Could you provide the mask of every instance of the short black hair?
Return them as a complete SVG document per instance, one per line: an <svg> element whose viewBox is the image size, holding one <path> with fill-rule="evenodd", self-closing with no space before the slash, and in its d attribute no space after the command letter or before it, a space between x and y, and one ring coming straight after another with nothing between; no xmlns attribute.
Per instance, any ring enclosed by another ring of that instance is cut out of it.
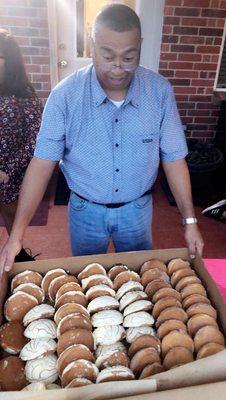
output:
<svg viewBox="0 0 226 400"><path fill-rule="evenodd" d="M5 74L3 83L0 84L0 95L7 96L14 95L17 97L32 97L36 94L32 85L29 81L26 72L22 55L18 44L14 37L5 29L0 29L0 50L5 60Z"/></svg>
<svg viewBox="0 0 226 400"><path fill-rule="evenodd" d="M97 15L94 23L94 27L93 31L95 32L95 27L99 25L103 25L107 27L113 31L120 32L124 32L132 30L136 28L141 36L141 25L140 20L137 14L129 7L125 5L119 3L115 3L110 5L104 6L101 10Z"/></svg>

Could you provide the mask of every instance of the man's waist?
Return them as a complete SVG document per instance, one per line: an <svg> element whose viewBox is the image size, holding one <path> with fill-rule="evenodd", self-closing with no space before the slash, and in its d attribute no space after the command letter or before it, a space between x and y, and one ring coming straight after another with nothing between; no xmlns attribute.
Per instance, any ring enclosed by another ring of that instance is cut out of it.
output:
<svg viewBox="0 0 226 400"><path fill-rule="evenodd" d="M131 201L126 202L114 203L109 203L105 204L97 202L91 201L87 199L79 194L73 191L71 192L73 193L81 199L89 202L95 204L104 206L108 208L118 208L130 203ZM145 197L143 196L148 195L152 193L153 189L151 188L141 195L140 197Z"/></svg>

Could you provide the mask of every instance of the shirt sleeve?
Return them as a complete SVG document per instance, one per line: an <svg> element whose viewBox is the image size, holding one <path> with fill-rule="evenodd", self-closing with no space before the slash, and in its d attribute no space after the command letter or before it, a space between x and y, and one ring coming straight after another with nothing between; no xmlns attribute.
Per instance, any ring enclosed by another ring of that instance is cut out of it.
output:
<svg viewBox="0 0 226 400"><path fill-rule="evenodd" d="M35 147L36 139L40 127L42 107L40 100L36 98L26 98L20 100L21 104L20 103L21 114L23 121L22 130L20 136L17 140L16 150L7 156L7 161L5 164L5 170L7 174L11 177L23 176L30 161L33 156Z"/></svg>
<svg viewBox="0 0 226 400"><path fill-rule="evenodd" d="M41 159L57 161L61 160L63 157L65 146L65 121L64 114L60 106L57 104L56 93L52 91L46 103L42 117L41 127L37 138L35 151L34 156Z"/></svg>
<svg viewBox="0 0 226 400"><path fill-rule="evenodd" d="M163 109L161 125L160 138L160 157L162 161L167 162L172 162L184 158L188 152L185 135L178 111L174 94L171 85L167 84L165 95L163 99Z"/></svg>

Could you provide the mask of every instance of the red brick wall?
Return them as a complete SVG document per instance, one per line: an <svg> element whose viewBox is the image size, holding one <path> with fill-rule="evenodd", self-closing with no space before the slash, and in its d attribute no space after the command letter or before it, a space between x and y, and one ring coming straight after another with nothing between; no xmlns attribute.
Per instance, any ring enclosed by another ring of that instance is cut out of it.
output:
<svg viewBox="0 0 226 400"><path fill-rule="evenodd" d="M28 75L40 98L44 99L48 96L50 89L49 51L48 23L47 8L47 0L1 0L0 5L0 27L8 29L16 38L22 50Z"/></svg>
<svg viewBox="0 0 226 400"><path fill-rule="evenodd" d="M160 59L160 73L167 77L172 84L176 95L178 107L183 123L187 125L187 137L200 138L209 140L214 137L219 113L219 107L213 105L212 99L214 80L215 78L226 13L226 0L166 0L165 4L164 19L161 54Z"/></svg>

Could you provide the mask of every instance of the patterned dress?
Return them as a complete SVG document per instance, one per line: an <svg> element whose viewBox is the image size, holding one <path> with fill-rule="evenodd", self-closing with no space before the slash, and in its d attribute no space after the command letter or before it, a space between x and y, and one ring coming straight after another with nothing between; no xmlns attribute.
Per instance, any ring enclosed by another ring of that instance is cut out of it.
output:
<svg viewBox="0 0 226 400"><path fill-rule="evenodd" d="M40 100L36 97L26 98L18 98L14 95L10 96L0 96L0 170L4 172L9 176L9 180L7 184L0 183L0 194L1 200L4 204L8 204L18 199L19 191L26 169L30 161L33 156L37 134L39 130L40 126L42 108Z"/></svg>

